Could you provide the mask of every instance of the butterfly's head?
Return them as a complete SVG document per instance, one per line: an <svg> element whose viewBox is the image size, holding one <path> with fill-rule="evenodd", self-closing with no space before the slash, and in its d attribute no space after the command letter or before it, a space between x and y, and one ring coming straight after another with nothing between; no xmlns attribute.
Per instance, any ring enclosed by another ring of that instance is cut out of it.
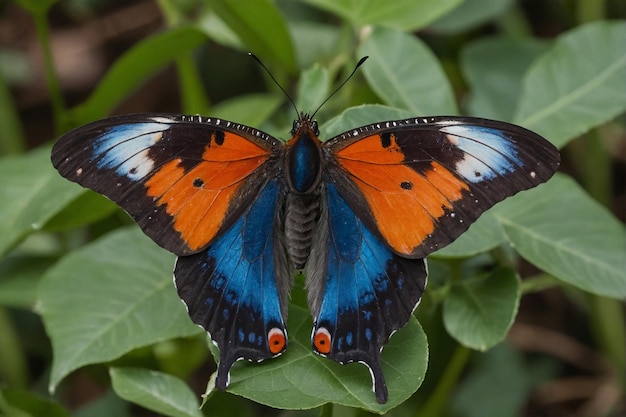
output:
<svg viewBox="0 0 626 417"><path fill-rule="evenodd" d="M293 120L292 130L291 128L290 135L295 136L298 131L304 128L308 128L316 137L319 136L319 126L317 121L313 119L309 114L305 113L300 113L298 119Z"/></svg>

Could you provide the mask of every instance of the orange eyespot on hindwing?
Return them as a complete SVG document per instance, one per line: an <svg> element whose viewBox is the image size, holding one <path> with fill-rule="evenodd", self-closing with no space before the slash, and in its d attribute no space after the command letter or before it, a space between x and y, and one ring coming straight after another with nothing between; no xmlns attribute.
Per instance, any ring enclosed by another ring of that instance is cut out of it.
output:
<svg viewBox="0 0 626 417"><path fill-rule="evenodd" d="M327 329L323 327L319 327L316 331L313 338L313 346L316 351L320 353L325 355L330 353L332 345L331 336Z"/></svg>
<svg viewBox="0 0 626 417"><path fill-rule="evenodd" d="M281 329L274 327L268 333L268 337L269 349L272 354L276 355L282 352L286 346L286 337L284 333Z"/></svg>

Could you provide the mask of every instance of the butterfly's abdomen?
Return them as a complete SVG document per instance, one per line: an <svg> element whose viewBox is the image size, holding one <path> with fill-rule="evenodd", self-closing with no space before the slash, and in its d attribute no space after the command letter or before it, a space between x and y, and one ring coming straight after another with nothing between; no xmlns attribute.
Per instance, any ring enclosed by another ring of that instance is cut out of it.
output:
<svg viewBox="0 0 626 417"><path fill-rule="evenodd" d="M319 192L314 193L301 195L290 193L287 194L285 209L285 222L284 220L286 246L289 257L294 266L298 270L302 270L307 262L311 250L314 228L319 217L320 207Z"/></svg>

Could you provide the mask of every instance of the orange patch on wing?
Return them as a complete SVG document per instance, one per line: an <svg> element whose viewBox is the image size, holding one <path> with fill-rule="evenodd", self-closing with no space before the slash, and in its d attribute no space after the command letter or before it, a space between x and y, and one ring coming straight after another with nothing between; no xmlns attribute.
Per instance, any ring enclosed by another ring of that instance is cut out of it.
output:
<svg viewBox="0 0 626 417"><path fill-rule="evenodd" d="M224 135L224 140L222 145L217 145L214 140L211 141L210 146L206 148L203 157L204 160L209 161L235 161L247 159L262 158L266 159L269 156L268 151L248 140L236 134L225 132Z"/></svg>
<svg viewBox="0 0 626 417"><path fill-rule="evenodd" d="M391 134L390 137L391 145L385 148L382 145L380 135L374 135L361 139L335 153L339 158L371 163L379 165L384 164L394 164L403 162L404 155L400 147L397 145L395 135Z"/></svg>
<svg viewBox="0 0 626 417"><path fill-rule="evenodd" d="M463 190L469 190L468 185L443 166L433 161L428 169L421 173L403 164L404 155L391 134L391 145L383 148L380 135L373 135L346 147L337 154L337 159L341 166L348 171L367 202L375 220L377 228L391 247L399 253L410 255L435 229L437 219L444 215L446 209L452 209L454 201L461 199Z"/></svg>
<svg viewBox="0 0 626 417"><path fill-rule="evenodd" d="M156 199L157 205L165 205L165 210L173 219L173 226L179 233L191 250L201 249L213 239L221 227L227 214L230 203L245 180L250 175L269 158L269 152L255 144L237 135L226 133L223 145L217 145L213 142L205 148L201 162L187 172L182 166L180 158L169 161L146 182L147 194Z"/></svg>

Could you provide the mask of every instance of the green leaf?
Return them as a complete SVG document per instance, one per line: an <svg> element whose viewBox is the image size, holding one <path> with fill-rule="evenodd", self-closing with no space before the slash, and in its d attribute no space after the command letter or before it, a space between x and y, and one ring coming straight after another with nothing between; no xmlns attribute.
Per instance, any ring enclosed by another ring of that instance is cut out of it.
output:
<svg viewBox="0 0 626 417"><path fill-rule="evenodd" d="M52 417L68 417L71 415L61 405L50 400L39 397L31 392L5 387L0 390L0 415L10 417L37 417L41 416Z"/></svg>
<svg viewBox="0 0 626 417"><path fill-rule="evenodd" d="M0 260L0 306L7 306L26 309L31 309L36 300L37 287L43 275L53 264L56 259L49 257L30 255L10 255Z"/></svg>
<svg viewBox="0 0 626 417"><path fill-rule="evenodd" d="M626 110L626 55L623 50L626 39L626 25L621 22L595 22L577 28L559 37L554 47L536 61L525 77L519 106L515 118L515 122L542 135L560 147L575 137L614 118Z"/></svg>
<svg viewBox="0 0 626 417"><path fill-rule="evenodd" d="M72 417L109 417L113 416L118 417L134 417L130 410L131 406L129 402L125 401L118 396L112 389L108 389L104 394L72 413Z"/></svg>
<svg viewBox="0 0 626 417"><path fill-rule="evenodd" d="M524 414L522 410L537 377L530 372L538 372L524 363L520 352L515 350L504 342L478 358L478 365L459 383L456 394L451 397L451 408L454 415L469 417L517 417ZM497 387L497 395L494 395L494 387Z"/></svg>
<svg viewBox="0 0 626 417"><path fill-rule="evenodd" d="M328 96L330 88L330 77L328 72L325 68L318 65L315 65L302 73L298 85L296 105L299 110L306 113L310 113L316 110Z"/></svg>
<svg viewBox="0 0 626 417"><path fill-rule="evenodd" d="M552 180L534 189L526 191L500 204L491 212L502 226L507 237L522 256L543 270L572 285L592 293L618 299L626 299L626 232L623 225L604 208L591 199L571 178L557 174Z"/></svg>
<svg viewBox="0 0 626 417"><path fill-rule="evenodd" d="M411 110L414 116L441 115L452 115L458 113L451 87L436 57L425 44L416 37L393 29L374 28L359 49L359 55L369 55L370 59L364 64L362 68L369 85L384 102L391 106Z"/></svg>
<svg viewBox="0 0 626 417"><path fill-rule="evenodd" d="M118 206L106 198L99 194L91 191L83 190L84 192L46 223L45 230L49 232L54 231L60 231L73 229L93 223L106 217L118 210Z"/></svg>
<svg viewBox="0 0 626 417"><path fill-rule="evenodd" d="M333 62L336 58L335 54L341 41L341 29L337 26L331 24L319 22L313 22L301 20L295 21L288 21L289 30L292 36L293 40L296 57L300 68L308 68L321 62Z"/></svg>
<svg viewBox="0 0 626 417"><path fill-rule="evenodd" d="M228 48L234 49L247 52L244 46L236 33L222 20L212 11L205 7L201 12L201 16L196 19L196 26L206 34L208 38L217 43Z"/></svg>
<svg viewBox="0 0 626 417"><path fill-rule="evenodd" d="M377 122L403 119L409 117L414 116L410 111L376 104L372 105L371 104L352 107L347 109L339 115L325 123L320 128L322 134L320 137L329 139L335 136L357 127Z"/></svg>
<svg viewBox="0 0 626 417"><path fill-rule="evenodd" d="M110 368L110 374L113 388L120 397L163 415L175 417L200 417L204 414L199 410L199 402L195 395L183 381L173 376L160 372L136 368Z"/></svg>
<svg viewBox="0 0 626 417"><path fill-rule="evenodd" d="M80 124L106 116L110 112L127 97L129 96L152 76L167 65L171 63L178 57L183 56L206 41L206 37L203 32L194 27L184 26L155 35L140 42L119 58L99 83L97 88L83 104L74 109L71 114L73 124Z"/></svg>
<svg viewBox="0 0 626 417"><path fill-rule="evenodd" d="M307 3L339 15L355 26L377 25L395 28L405 31L414 31L424 27L449 11L463 0L442 0L435 2L427 0L400 0L390 1L368 0L301 0Z"/></svg>
<svg viewBox="0 0 626 417"><path fill-rule="evenodd" d="M259 126L264 122L278 109L281 104L283 99L280 95L272 94L249 94L251 95L240 96L222 102L214 107L211 113L211 116L233 121L242 124L254 127Z"/></svg>
<svg viewBox="0 0 626 417"><path fill-rule="evenodd" d="M392 337L382 354L382 365L389 392L389 400L387 404L381 405L376 402L369 373L366 367L357 363L342 365L313 353L310 345L311 320L307 309L290 304L288 328L290 337L288 350L278 358L252 364L241 361L235 364L231 370L231 382L228 391L272 407L290 409L306 409L320 406L329 402L365 409L374 412L382 413L402 403L418 389L424 379L428 358L428 349L426 337L417 320L412 318L406 326Z"/></svg>
<svg viewBox="0 0 626 417"><path fill-rule="evenodd" d="M542 53L548 49L549 43L534 39L519 39L506 36L498 36L472 42L461 51L461 68L470 88L470 92L467 101L467 109L469 114L474 116L507 121L512 121L521 93L523 76L533 61Z"/></svg>
<svg viewBox="0 0 626 417"><path fill-rule="evenodd" d="M462 280L453 284L450 292L443 305L443 316L444 324L448 333L464 345L482 351L486 350L500 342L505 338L517 312L520 298L519 281L514 270L501 268L494 271L485 276L477 276Z"/></svg>
<svg viewBox="0 0 626 417"><path fill-rule="evenodd" d="M83 192L82 188L70 183L64 179L55 171L50 162L50 147L42 147L23 155L7 157L0 160L0 201L11 204L0 204L0 255L5 253L16 245L29 234L41 230L50 219Z"/></svg>
<svg viewBox="0 0 626 417"><path fill-rule="evenodd" d="M172 283L174 256L159 248L143 235L137 227L131 227L116 231L66 256L45 275L39 288L40 310L47 332L51 339L54 355L50 379L50 389L54 390L60 380L73 370L85 365L113 360L133 349L171 338L197 334L201 330L191 323Z"/></svg>
<svg viewBox="0 0 626 417"><path fill-rule="evenodd" d="M514 4L513 0L465 0L457 7L450 12L446 14L429 26L429 31L442 32L446 34L455 34L467 31L482 24L495 19L502 14Z"/></svg>
<svg viewBox="0 0 626 417"><path fill-rule="evenodd" d="M270 59L276 62L283 69L291 73L295 73L297 69L293 47L285 20L273 4L266 0L259 0L246 3L244 8L239 0L206 0L212 9L238 36L246 47L252 52L264 59Z"/></svg>

